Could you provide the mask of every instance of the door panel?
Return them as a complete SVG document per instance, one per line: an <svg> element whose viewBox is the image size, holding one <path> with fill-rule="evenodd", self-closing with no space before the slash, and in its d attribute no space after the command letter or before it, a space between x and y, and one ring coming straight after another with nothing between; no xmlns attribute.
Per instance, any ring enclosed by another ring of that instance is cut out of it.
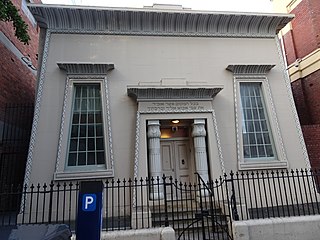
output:
<svg viewBox="0 0 320 240"><path fill-rule="evenodd" d="M172 176L173 178L175 177L173 172L174 170L174 163L173 158L174 160L173 153L172 142L161 142L161 151L162 169L162 174L164 174L167 176Z"/></svg>
<svg viewBox="0 0 320 240"><path fill-rule="evenodd" d="M176 177L179 181L184 182L190 182L190 151L189 142L187 141L176 141L174 142L175 152L175 171Z"/></svg>
<svg viewBox="0 0 320 240"><path fill-rule="evenodd" d="M161 141L161 149L162 169L162 173L167 176L171 176L179 181L186 182L190 181L190 153L189 140L179 140L175 141L173 140L171 141Z"/></svg>

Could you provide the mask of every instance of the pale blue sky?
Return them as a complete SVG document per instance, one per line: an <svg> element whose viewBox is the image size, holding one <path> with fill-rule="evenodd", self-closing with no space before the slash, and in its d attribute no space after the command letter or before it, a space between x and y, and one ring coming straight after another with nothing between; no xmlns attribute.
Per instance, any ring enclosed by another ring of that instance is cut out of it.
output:
<svg viewBox="0 0 320 240"><path fill-rule="evenodd" d="M254 12L272 12L271 0L43 0L44 3L53 4L69 4L75 3L78 5L99 6L118 7L136 7L140 8L144 6L151 6L155 3L162 4L178 4L184 7L192 8L194 10L226 11Z"/></svg>

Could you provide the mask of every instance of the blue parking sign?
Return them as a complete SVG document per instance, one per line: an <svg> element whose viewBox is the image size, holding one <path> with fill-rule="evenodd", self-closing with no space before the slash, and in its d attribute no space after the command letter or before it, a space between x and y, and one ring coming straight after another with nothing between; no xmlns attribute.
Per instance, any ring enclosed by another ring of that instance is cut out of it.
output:
<svg viewBox="0 0 320 240"><path fill-rule="evenodd" d="M103 181L84 181L80 182L80 186L78 198L77 224L76 229L76 236L77 240L100 240L102 225L102 219L103 185Z"/></svg>
<svg viewBox="0 0 320 240"><path fill-rule="evenodd" d="M82 204L82 210L85 211L95 211L96 209L96 202L97 198L96 194L90 193L92 194L85 194L83 195Z"/></svg>

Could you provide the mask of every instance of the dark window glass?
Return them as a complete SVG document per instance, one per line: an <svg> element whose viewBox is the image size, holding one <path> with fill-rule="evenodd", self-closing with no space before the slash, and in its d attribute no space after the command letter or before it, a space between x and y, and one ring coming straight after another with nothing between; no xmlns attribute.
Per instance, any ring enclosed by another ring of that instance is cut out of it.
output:
<svg viewBox="0 0 320 240"><path fill-rule="evenodd" d="M101 96L100 88L100 84L74 84L74 91L73 108L72 119L72 123L70 127L69 151L68 156L68 166L80 166L101 164L105 164L104 153L104 146L103 123Z"/></svg>

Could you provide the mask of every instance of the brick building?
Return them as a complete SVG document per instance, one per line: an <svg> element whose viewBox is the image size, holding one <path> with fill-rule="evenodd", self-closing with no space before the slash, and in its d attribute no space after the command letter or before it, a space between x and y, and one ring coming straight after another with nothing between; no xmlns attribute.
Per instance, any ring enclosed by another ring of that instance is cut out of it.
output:
<svg viewBox="0 0 320 240"><path fill-rule="evenodd" d="M19 10L19 12L23 19L28 25L30 39L29 45L22 44L14 35L14 30L12 22L0 22L0 53L1 57L0 76L0 86L1 90L0 95L0 105L1 107L8 103L20 103L33 102L34 100L36 77L37 56L38 50L38 30L37 25L26 5L27 1L25 0L12 0L12 2ZM3 120L3 111L0 114L0 121ZM36 0L33 2L40 2L40 0Z"/></svg>
<svg viewBox="0 0 320 240"><path fill-rule="evenodd" d="M12 22L0 22L0 81L0 175L0 187L8 184L9 179L20 182L23 178L26 154L27 152L33 111L32 106L34 102L35 95L37 68L37 59L39 35L37 24L34 18L27 7L27 0L12 0L12 2L17 8L24 21L28 24L28 33L31 39L28 45L25 45L16 38ZM33 2L41 3L41 0L34 0Z"/></svg>
<svg viewBox="0 0 320 240"><path fill-rule="evenodd" d="M308 151L309 156L312 166L318 168L320 167L320 156L319 152L320 146L320 0L273 0L274 8L276 12L292 13L296 16L279 34L285 54L288 70L291 80L293 94Z"/></svg>

